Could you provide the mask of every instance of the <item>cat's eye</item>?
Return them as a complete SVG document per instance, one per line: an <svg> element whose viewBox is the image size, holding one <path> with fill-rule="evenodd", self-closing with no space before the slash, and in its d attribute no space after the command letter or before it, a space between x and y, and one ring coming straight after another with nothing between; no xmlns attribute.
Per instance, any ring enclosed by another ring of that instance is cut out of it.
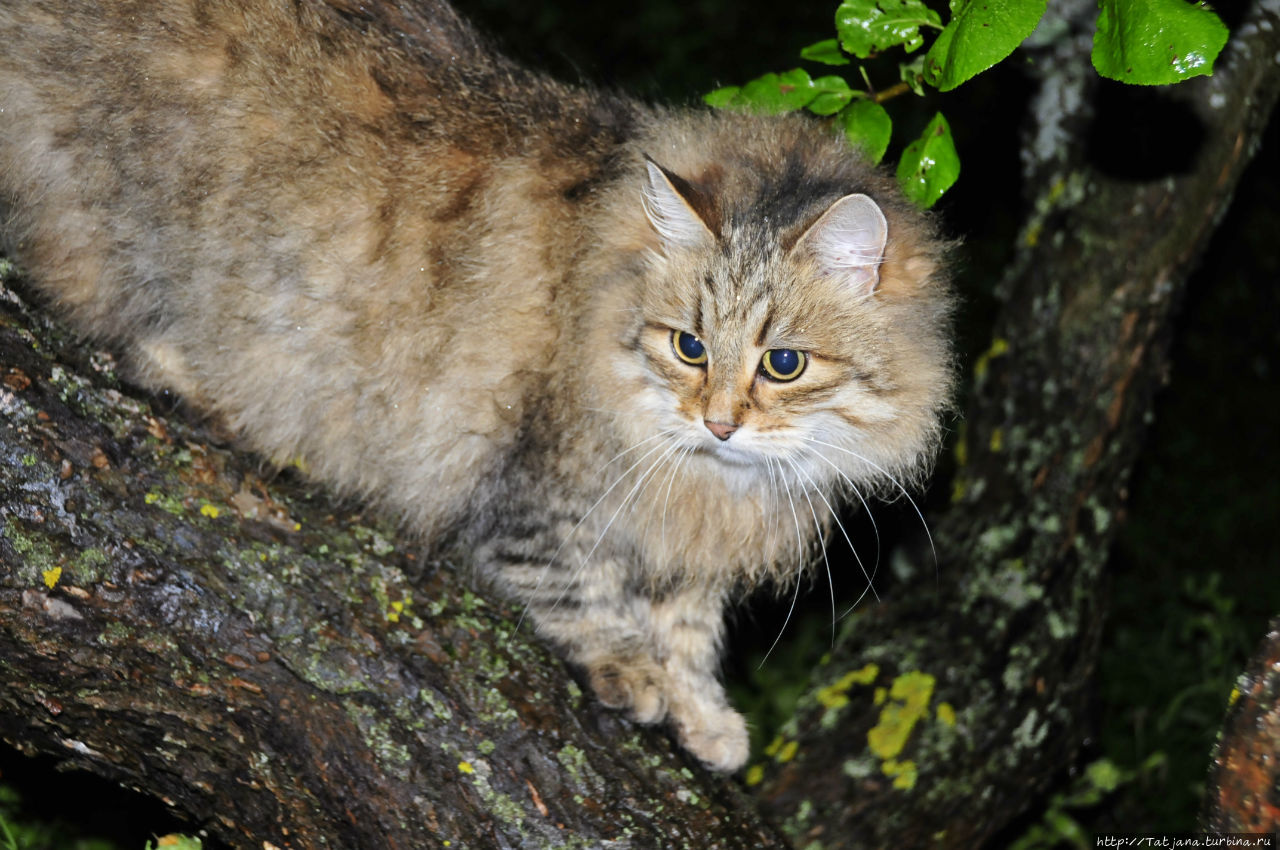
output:
<svg viewBox="0 0 1280 850"><path fill-rule="evenodd" d="M802 352L790 349L773 349L766 351L761 361L760 370L768 377L776 381L785 382L794 380L800 376L807 364L807 356Z"/></svg>
<svg viewBox="0 0 1280 850"><path fill-rule="evenodd" d="M671 337L672 347L679 359L691 365L704 365L707 361L707 354L704 345L700 339L692 334L682 331L674 330Z"/></svg>

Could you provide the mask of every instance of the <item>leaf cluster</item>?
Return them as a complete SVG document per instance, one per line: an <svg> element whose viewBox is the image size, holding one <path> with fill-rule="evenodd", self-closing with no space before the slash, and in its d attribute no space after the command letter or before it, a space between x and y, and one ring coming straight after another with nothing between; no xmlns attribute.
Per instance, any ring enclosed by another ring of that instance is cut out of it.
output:
<svg viewBox="0 0 1280 850"><path fill-rule="evenodd" d="M898 62L898 79L886 88L873 86L866 65L858 63L860 82L853 84L837 73L814 77L802 68L764 75L739 86L722 87L705 95L706 102L715 107L746 109L767 114L806 109L831 121L873 162L880 163L888 149L894 123L882 103L908 91L923 96L927 85L946 93L1005 59L1034 32L1046 12L1047 0L949 0L950 19L944 26L941 16L921 0L843 0L835 11L836 37L811 44L800 52L804 60L829 66L844 66L878 57L897 48L909 57ZM1103 76L1133 84L1164 85L1212 72L1213 62L1227 41L1227 28L1208 6L1183 0L1100 0L1092 56L1093 67ZM907 196L923 208L931 207L959 177L960 163L946 119L939 111L918 138L906 145L897 165L897 178ZM924 46L927 32L934 38L925 54L908 58Z"/></svg>

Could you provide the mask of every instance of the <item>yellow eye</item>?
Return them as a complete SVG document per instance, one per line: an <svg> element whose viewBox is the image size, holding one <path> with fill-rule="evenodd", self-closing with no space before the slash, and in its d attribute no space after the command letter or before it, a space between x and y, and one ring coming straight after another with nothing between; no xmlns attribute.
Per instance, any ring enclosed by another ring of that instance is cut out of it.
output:
<svg viewBox="0 0 1280 850"><path fill-rule="evenodd" d="M679 359L691 365L702 365L706 363L708 358L704 345L700 339L692 334L677 330L673 330L671 340L673 349Z"/></svg>
<svg viewBox="0 0 1280 850"><path fill-rule="evenodd" d="M773 349L766 351L761 361L760 370L768 377L776 381L787 382L794 380L802 374L807 364L807 356L802 352L789 349Z"/></svg>

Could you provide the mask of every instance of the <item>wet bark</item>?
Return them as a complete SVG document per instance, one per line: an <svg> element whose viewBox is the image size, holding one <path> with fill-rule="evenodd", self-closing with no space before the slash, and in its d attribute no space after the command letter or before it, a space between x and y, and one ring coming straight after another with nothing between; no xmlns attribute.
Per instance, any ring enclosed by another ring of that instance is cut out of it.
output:
<svg viewBox="0 0 1280 850"><path fill-rule="evenodd" d="M1256 1L1221 56L1214 75L1159 93L1185 111L1186 128L1202 127L1204 139L1184 172L1146 181L1119 181L1101 172L1086 158L1090 119L1089 28L1096 3L1051 3L1051 13L1063 16L1057 35L1032 49L1041 84L1023 147L1024 176L1033 193L1014 262L999 289L1003 305L990 350L971 366L974 385L957 448L959 468L949 509L931 520L940 565L938 591L914 593L855 618L754 778L760 781L764 809L780 821L799 847L816 840L824 847L975 847L1012 820L1069 760L1086 734L1084 707L1100 641L1106 556L1124 512L1126 483L1167 364L1172 318L1187 280L1259 139L1280 88L1280 6Z"/></svg>
<svg viewBox="0 0 1280 850"><path fill-rule="evenodd" d="M938 592L907 595L853 618L784 733L745 775L765 811L731 782L704 774L659 731L637 729L584 696L565 666L516 625L518 613L473 590L451 564L433 560L386 524L231 449L117 381L109 358L77 343L6 291L0 313L0 738L161 797L236 847L783 847L787 842L766 821L779 823L797 847L974 846L1008 822L1068 762L1081 737L1081 709L1097 653L1104 558L1124 510L1125 485L1166 360L1170 321L1185 281L1256 144L1279 87L1280 10L1269 0L1254 3L1212 77L1171 91L1206 127L1205 141L1187 172L1143 183L1112 181L1086 163L1088 37L1064 2L1066 27L1038 47L1043 88L1025 145L1029 217L1007 280L991 349L975 363L952 505L930 521L940 562Z"/></svg>

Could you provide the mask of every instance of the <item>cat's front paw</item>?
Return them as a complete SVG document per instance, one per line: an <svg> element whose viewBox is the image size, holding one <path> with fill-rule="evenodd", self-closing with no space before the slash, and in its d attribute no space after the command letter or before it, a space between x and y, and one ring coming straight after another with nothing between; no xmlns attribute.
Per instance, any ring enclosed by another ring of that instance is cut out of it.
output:
<svg viewBox="0 0 1280 850"><path fill-rule="evenodd" d="M739 713L728 707L700 705L690 706L675 705L672 709L672 716L681 744L712 770L727 773L734 772L744 765L749 755L749 737L745 720Z"/></svg>
<svg viewBox="0 0 1280 850"><path fill-rule="evenodd" d="M624 710L636 721L645 724L658 723L669 716L681 745L711 769L721 772L733 772L745 763L749 754L749 738L744 718L723 703L723 693L717 681L709 680L698 687L687 687L672 692L673 680L664 668L651 661L612 657L587 666L589 682L600 702L610 708ZM707 697L712 691L719 699Z"/></svg>
<svg viewBox="0 0 1280 850"><path fill-rule="evenodd" d="M639 723L652 724L661 721L667 714L667 702L665 692L665 672L655 664L642 662L605 661L589 666L588 671L590 684L601 703L610 708L625 710Z"/></svg>

